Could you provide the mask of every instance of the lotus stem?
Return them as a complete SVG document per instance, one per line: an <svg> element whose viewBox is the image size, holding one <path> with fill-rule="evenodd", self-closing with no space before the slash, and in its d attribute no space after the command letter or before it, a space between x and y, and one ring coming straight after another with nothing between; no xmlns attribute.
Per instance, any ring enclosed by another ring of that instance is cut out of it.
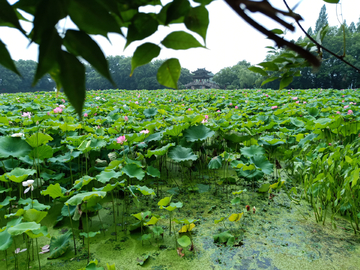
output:
<svg viewBox="0 0 360 270"><path fill-rule="evenodd" d="M88 213L88 208L86 207L87 208L85 213L86 213L87 230L87 234L88 250L88 257L87 262L89 265L90 257L90 244L89 229L88 215L87 211ZM87 203L86 201L86 205L87 207Z"/></svg>
<svg viewBox="0 0 360 270"><path fill-rule="evenodd" d="M41 270L40 258L39 257L39 251L38 253L39 250L37 238L35 239L36 241L36 245L37 253L39 268L39 270Z"/></svg>
<svg viewBox="0 0 360 270"><path fill-rule="evenodd" d="M77 254L76 245L74 230L72 222L71 214L70 213L70 208L68 204L67 207L68 205L68 210L70 221L70 226L71 224L73 238L74 244L75 255Z"/></svg>
<svg viewBox="0 0 360 270"><path fill-rule="evenodd" d="M115 234L115 238L117 242L117 231L116 220L116 216L115 205L114 200L113 191L111 191L112 200L113 210L113 215Z"/></svg>

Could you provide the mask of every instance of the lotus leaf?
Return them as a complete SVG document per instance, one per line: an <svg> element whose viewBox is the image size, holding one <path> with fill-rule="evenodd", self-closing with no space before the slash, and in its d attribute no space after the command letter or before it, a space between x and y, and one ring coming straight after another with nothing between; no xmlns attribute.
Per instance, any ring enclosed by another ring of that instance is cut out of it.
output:
<svg viewBox="0 0 360 270"><path fill-rule="evenodd" d="M133 178L137 178L138 180L142 180L144 178L145 174L145 172L135 164L127 164L124 168L123 166L122 172L129 176L129 177Z"/></svg>
<svg viewBox="0 0 360 270"><path fill-rule="evenodd" d="M232 246L234 244L235 240L234 236L228 231L226 231L221 233L213 236L214 240L214 242L225 243L228 245L226 246Z"/></svg>
<svg viewBox="0 0 360 270"><path fill-rule="evenodd" d="M7 177L12 181L18 183L20 183L24 181L28 178L29 175L34 175L36 172L36 170L19 168L20 167L16 168L9 173L6 174Z"/></svg>
<svg viewBox="0 0 360 270"><path fill-rule="evenodd" d="M106 192L102 191L94 191L90 192L80 193L75 195L65 202L65 205L78 205L84 201L85 201L98 197L103 198L106 196Z"/></svg>
<svg viewBox="0 0 360 270"><path fill-rule="evenodd" d="M30 145L25 141L19 138L13 137L1 137L0 140L0 158L7 158L11 156L14 157L23 157L27 155L32 149Z"/></svg>
<svg viewBox="0 0 360 270"><path fill-rule="evenodd" d="M178 242L179 245L185 248L190 245L191 245L191 241L189 237L186 235L181 236L183 237L178 238L177 242Z"/></svg>
<svg viewBox="0 0 360 270"><path fill-rule="evenodd" d="M265 149L261 147L256 145L253 145L249 147L245 147L241 149L241 152L245 157L250 158L254 156L255 155L261 155L265 154Z"/></svg>
<svg viewBox="0 0 360 270"><path fill-rule="evenodd" d="M112 170L113 171L102 171L100 174L96 175L96 180L104 184L108 182L112 179L116 179L120 177L122 174L122 172L116 172Z"/></svg>
<svg viewBox="0 0 360 270"><path fill-rule="evenodd" d="M8 233L12 235L13 236L19 235L28 231L32 231L40 229L40 224L38 224L35 222L24 222L19 224L18 224L8 229Z"/></svg>
<svg viewBox="0 0 360 270"><path fill-rule="evenodd" d="M177 146L169 151L169 157L175 161L176 162L180 162L194 160L192 161L197 160L198 156L193 153L191 148L186 148L179 145L177 145Z"/></svg>
<svg viewBox="0 0 360 270"><path fill-rule="evenodd" d="M67 250L70 245L70 243L69 241L72 235L71 231L68 231L68 232L62 235L57 238L53 237L51 238L50 247L50 253L48 259L55 259L63 255Z"/></svg>
<svg viewBox="0 0 360 270"><path fill-rule="evenodd" d="M184 135L187 141L194 142L198 141L202 141L212 137L214 134L215 136L215 132L203 125L198 125L200 126L193 126L184 131Z"/></svg>
<svg viewBox="0 0 360 270"><path fill-rule="evenodd" d="M35 148L45 144L54 139L50 136L50 135L38 132L39 133L35 133L31 136L26 139L26 141L31 147Z"/></svg>
<svg viewBox="0 0 360 270"><path fill-rule="evenodd" d="M272 163L270 163L264 155L254 155L254 156L250 158L250 161L257 167L255 168L259 168L266 174L271 174L273 171L273 167L274 167Z"/></svg>

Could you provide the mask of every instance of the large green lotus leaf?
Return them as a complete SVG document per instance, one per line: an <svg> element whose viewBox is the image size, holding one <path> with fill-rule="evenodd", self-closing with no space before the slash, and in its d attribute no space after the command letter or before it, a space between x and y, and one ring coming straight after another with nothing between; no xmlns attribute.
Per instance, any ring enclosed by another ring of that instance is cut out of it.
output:
<svg viewBox="0 0 360 270"><path fill-rule="evenodd" d="M138 184L137 189L138 190L144 195L155 195L155 193L153 189L149 188L146 186L139 186Z"/></svg>
<svg viewBox="0 0 360 270"><path fill-rule="evenodd" d="M248 139L252 137L248 135L244 135L240 133L236 132L231 132L229 133L223 135L223 136L225 139L235 143L238 143L248 140L250 140Z"/></svg>
<svg viewBox="0 0 360 270"><path fill-rule="evenodd" d="M166 197L162 199L158 202L158 206L159 205L161 209L165 206L167 206L171 201L171 197Z"/></svg>
<svg viewBox="0 0 360 270"><path fill-rule="evenodd" d="M27 205L24 208L24 210L35 209L39 211L48 210L52 207L51 206L40 203L39 203L37 199L31 200L31 198L24 200L21 197L18 202L18 204Z"/></svg>
<svg viewBox="0 0 360 270"><path fill-rule="evenodd" d="M41 133L34 133L33 135L26 139L26 141L31 147L35 148L47 143L50 141L54 140L53 139L50 135Z"/></svg>
<svg viewBox="0 0 360 270"><path fill-rule="evenodd" d="M130 159L127 157L125 159L125 164L134 164L138 167L140 168L144 167L141 162L141 161L134 160Z"/></svg>
<svg viewBox="0 0 360 270"><path fill-rule="evenodd" d="M33 239L38 238L44 236L48 237L49 238L50 238L50 234L48 232L48 228L46 226L42 226L42 227L39 228L41 229L31 231L27 231L26 233L29 237Z"/></svg>
<svg viewBox="0 0 360 270"><path fill-rule="evenodd" d="M261 171L256 169L250 170L245 170L242 168L239 170L237 170L239 177L243 177L249 179L257 180L261 179L264 175L264 172Z"/></svg>
<svg viewBox="0 0 360 270"><path fill-rule="evenodd" d="M3 187L0 187L0 194L10 192L8 191L12 191L12 188L9 188L7 189Z"/></svg>
<svg viewBox="0 0 360 270"><path fill-rule="evenodd" d="M291 123L297 127L304 127L305 125L305 123L304 122L300 120L295 118L291 118L290 121Z"/></svg>
<svg viewBox="0 0 360 270"><path fill-rule="evenodd" d="M0 209L9 205L11 201L15 201L16 200L16 196L12 197L8 196L0 203Z"/></svg>
<svg viewBox="0 0 360 270"><path fill-rule="evenodd" d="M318 138L318 134L314 134L312 133L308 135L304 138L300 140L298 145L299 147L303 147L305 143L309 141L309 142L313 141L317 136Z"/></svg>
<svg viewBox="0 0 360 270"><path fill-rule="evenodd" d="M8 233L12 235L13 236L19 235L28 231L32 231L40 229L40 224L38 224L35 222L25 222L14 226L8 229Z"/></svg>
<svg viewBox="0 0 360 270"><path fill-rule="evenodd" d="M65 205L78 205L84 201L90 200L93 197L99 197L103 198L106 196L106 192L102 191L91 191L93 192L80 193L75 195L65 202Z"/></svg>
<svg viewBox="0 0 360 270"><path fill-rule="evenodd" d="M259 146L255 145L251 145L250 147L245 147L241 149L241 152L245 157L250 158L254 156L255 155L261 155L265 154L265 149Z"/></svg>
<svg viewBox="0 0 360 270"><path fill-rule="evenodd" d="M191 244L191 240L190 239L187 235L183 235L182 237L178 238L177 243L178 241L178 244L184 248L185 248Z"/></svg>
<svg viewBox="0 0 360 270"><path fill-rule="evenodd" d="M35 209L28 209L30 210L26 210L23 216L25 221L40 223L42 219L46 216L48 212L39 211Z"/></svg>
<svg viewBox="0 0 360 270"><path fill-rule="evenodd" d="M261 143L266 146L277 146L281 145L285 143L285 140L281 139L277 139L272 136L264 136L259 138L259 144Z"/></svg>
<svg viewBox="0 0 360 270"><path fill-rule="evenodd" d="M174 125L164 130L163 135L168 135L172 136L177 137L181 134L183 130L187 129L189 126L190 125L187 123L182 124L178 125Z"/></svg>
<svg viewBox="0 0 360 270"><path fill-rule="evenodd" d="M174 211L176 209L181 208L183 207L183 203L181 202L173 203L172 201L169 206L165 208L166 210L170 211Z"/></svg>
<svg viewBox="0 0 360 270"><path fill-rule="evenodd" d="M184 135L187 140L188 141L193 142L198 141L202 141L212 137L214 134L215 136L215 132L203 125L199 125L197 126L193 126L184 131Z"/></svg>
<svg viewBox="0 0 360 270"><path fill-rule="evenodd" d="M198 156L193 153L191 148L186 148L179 145L177 145L177 146L169 151L169 157L175 161L176 162L190 161L193 160L193 161L197 160Z"/></svg>
<svg viewBox="0 0 360 270"><path fill-rule="evenodd" d="M28 176L30 175L34 175L36 172L36 170L19 168L20 167L16 168L9 173L6 174L9 179L14 182L18 183L22 182L27 179Z"/></svg>
<svg viewBox="0 0 360 270"><path fill-rule="evenodd" d="M226 231L219 234L217 234L213 236L214 240L214 242L223 243L225 243L226 241L227 246L232 246L234 243L235 239L233 235L228 231Z"/></svg>
<svg viewBox="0 0 360 270"><path fill-rule="evenodd" d="M142 180L144 178L145 174L145 172L135 164L127 164L124 168L123 166L122 172L129 176L129 177L133 178L137 178L138 180Z"/></svg>
<svg viewBox="0 0 360 270"><path fill-rule="evenodd" d="M70 245L70 239L72 235L71 231L69 230L68 232L63 235L62 235L57 238L52 237L51 239L50 246L50 253L48 259L55 259L63 255L67 250Z"/></svg>
<svg viewBox="0 0 360 270"><path fill-rule="evenodd" d="M175 146L175 143L168 143L168 144L160 148L158 148L154 150L148 150L146 155L144 155L148 158L149 158L153 155L160 156L165 155L170 147Z"/></svg>
<svg viewBox="0 0 360 270"><path fill-rule="evenodd" d="M113 190L118 186L124 187L125 185L125 180L124 180L120 182L116 182L116 183L112 185L113 184L107 184L106 186L99 188L93 188L94 191L102 191L109 192Z"/></svg>
<svg viewBox="0 0 360 270"><path fill-rule="evenodd" d="M151 166L148 166L146 169L146 173L151 176L153 177L160 178L160 171L157 169Z"/></svg>
<svg viewBox="0 0 360 270"><path fill-rule="evenodd" d="M32 149L30 145L25 141L19 138L13 137L1 137L0 140L0 158L7 158L11 156L14 157L23 157L27 155Z"/></svg>
<svg viewBox="0 0 360 270"><path fill-rule="evenodd" d="M195 114L191 114L193 115L185 115L184 120L186 122L188 122L192 124L193 125L199 123L203 120L203 115Z"/></svg>
<svg viewBox="0 0 360 270"><path fill-rule="evenodd" d="M163 135L163 133L161 132L156 132L158 133L154 133L145 138L144 141L145 142L158 141L162 139Z"/></svg>
<svg viewBox="0 0 360 270"><path fill-rule="evenodd" d="M98 234L100 234L100 231L96 231L98 232L91 232L87 233L83 232L84 233L79 233L80 236L84 236L86 238L92 238L96 236Z"/></svg>
<svg viewBox="0 0 360 270"><path fill-rule="evenodd" d="M4 166L7 171L10 171L18 167L19 167L20 163L20 161L16 159L10 158L12 159L3 160L2 162Z"/></svg>
<svg viewBox="0 0 360 270"><path fill-rule="evenodd" d="M59 197L65 197L63 193L59 183L54 184L56 185L51 184L48 186L46 190L41 191L41 194L45 196L45 195L49 195L50 196L54 199L55 199Z"/></svg>
<svg viewBox="0 0 360 270"><path fill-rule="evenodd" d="M116 172L112 170L113 171L102 171L100 174L96 175L96 177L97 181L98 181L105 184L106 183L110 181L111 179L118 178L122 175L122 172Z"/></svg>
<svg viewBox="0 0 360 270"><path fill-rule="evenodd" d="M75 212L77 206L69 205L63 205L62 209L61 210L61 215L67 217L69 216L69 209L70 211L70 216L74 216L73 215Z"/></svg>
<svg viewBox="0 0 360 270"><path fill-rule="evenodd" d="M317 129L318 129L327 127L330 123L334 121L333 119L327 118L319 118L321 119L314 120L315 126L312 128Z"/></svg>
<svg viewBox="0 0 360 270"><path fill-rule="evenodd" d="M254 156L250 158L250 160L256 167L261 169L265 174L271 174L273 171L273 164L269 162L265 156L263 155L254 155Z"/></svg>
<svg viewBox="0 0 360 270"><path fill-rule="evenodd" d="M81 178L75 181L74 185L72 189L75 190L79 190L83 187L87 185L93 180L94 180L94 177L91 177L87 175L86 175Z"/></svg>
<svg viewBox="0 0 360 270"><path fill-rule="evenodd" d="M146 117L151 117L155 116L158 112L156 108L147 108L149 109L145 109L143 112Z"/></svg>
<svg viewBox="0 0 360 270"><path fill-rule="evenodd" d="M29 157L33 158L34 159L38 158L42 160L43 160L46 158L51 158L53 155L53 148L48 145L43 145L34 149L29 153Z"/></svg>
<svg viewBox="0 0 360 270"><path fill-rule="evenodd" d="M208 168L211 169L218 169L222 167L222 158L219 156L215 156L217 157L213 157L210 161L208 165Z"/></svg>
<svg viewBox="0 0 360 270"><path fill-rule="evenodd" d="M164 233L164 231L162 227L160 226L154 226L152 227L151 228L151 229L156 236L159 236Z"/></svg>
<svg viewBox="0 0 360 270"><path fill-rule="evenodd" d="M311 116L316 117L320 114L320 112L318 108L314 107L310 107L309 109L308 107L308 112Z"/></svg>
<svg viewBox="0 0 360 270"><path fill-rule="evenodd" d="M13 243L13 239L11 235L6 230L1 232L0 233L0 250L4 251L8 249L12 244Z"/></svg>
<svg viewBox="0 0 360 270"><path fill-rule="evenodd" d="M81 154L81 151L76 151L70 152L70 151L61 156L50 158L48 160L49 162L56 163L64 163L68 162L73 159L77 157Z"/></svg>
<svg viewBox="0 0 360 270"><path fill-rule="evenodd" d="M13 240L12 236L8 233L8 229L18 224L22 221L22 217L20 217L20 218L9 221L6 226L6 230L0 232L0 250L4 251L5 250L6 250L12 245L13 241Z"/></svg>

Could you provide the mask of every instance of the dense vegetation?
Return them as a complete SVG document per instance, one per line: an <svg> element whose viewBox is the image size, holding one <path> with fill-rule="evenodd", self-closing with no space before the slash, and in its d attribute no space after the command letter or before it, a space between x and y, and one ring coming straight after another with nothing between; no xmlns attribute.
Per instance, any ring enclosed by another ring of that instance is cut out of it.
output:
<svg viewBox="0 0 360 270"><path fill-rule="evenodd" d="M246 231L255 221L254 216L261 204L277 201L295 208L306 218L325 225L331 224L335 230L341 216L345 217L353 233L358 233L360 205L358 151L360 146L359 101L357 90L311 90L238 90L227 91L215 90L176 91L170 90L144 91L123 91L115 90L90 92L85 102L83 121L75 120L76 112L63 97L43 92L17 95L3 94L1 99L0 156L1 161L0 192L1 227L0 232L0 249L10 269L37 268L37 257L30 255L39 252L38 240L44 254L39 257L39 267L46 257L56 259L66 254L91 261L102 257L94 258L90 246L104 238L112 242L114 250L122 249L123 236L137 235L140 244L154 243L148 247L156 250L158 241L164 241L179 259L186 256L185 246L195 253L199 235L193 233L218 226L211 242L236 248L252 233ZM215 211L216 217L209 220L201 215L206 209L199 208L203 190L221 198L218 205L205 204L207 211ZM260 200L243 196L251 190L267 195ZM312 218L305 216L304 200L312 207ZM192 211L187 205L191 199L199 203ZM149 256L144 255L137 261L141 265ZM91 262L87 269L94 269L96 262ZM125 258L115 262L123 266ZM53 237L50 242L46 237L51 233Z"/></svg>

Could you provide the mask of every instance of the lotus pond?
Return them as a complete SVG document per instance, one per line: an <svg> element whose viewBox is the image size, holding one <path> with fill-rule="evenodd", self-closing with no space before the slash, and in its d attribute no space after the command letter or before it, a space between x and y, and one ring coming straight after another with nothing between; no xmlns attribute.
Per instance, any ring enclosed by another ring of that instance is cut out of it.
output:
<svg viewBox="0 0 360 270"><path fill-rule="evenodd" d="M62 94L40 92L36 93L2 94L0 104L0 170L0 251L1 269L227 269L358 269L360 245L359 231L360 207L359 171L360 121L358 90L238 90L226 91L213 89L184 91L165 90L149 91L131 91L113 90L88 92L81 121Z"/></svg>

